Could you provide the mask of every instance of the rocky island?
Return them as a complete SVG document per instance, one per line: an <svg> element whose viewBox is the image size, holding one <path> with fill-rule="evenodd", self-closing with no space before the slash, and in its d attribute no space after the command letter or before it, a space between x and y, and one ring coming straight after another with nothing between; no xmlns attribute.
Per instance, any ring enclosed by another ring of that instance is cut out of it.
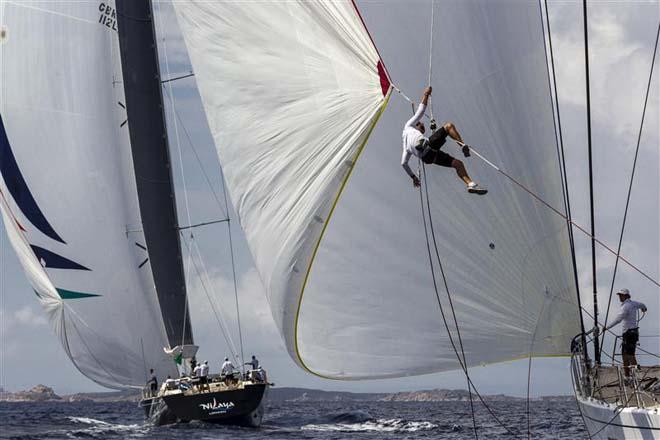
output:
<svg viewBox="0 0 660 440"><path fill-rule="evenodd" d="M439 389L392 393L360 393L318 390L302 388L274 387L269 392L268 400L275 402L280 402L363 401L408 402L431 402L454 401L469 401L469 394L467 390L459 389L455 390ZM27 391L8 392L0 388L0 401L11 402L78 402L82 401L105 402L137 402L140 398L140 392L135 390L86 393L80 393L58 396L52 388L40 384ZM525 398L499 394L484 396L484 399L491 401L519 401ZM532 400L572 400L574 396L541 396Z"/></svg>

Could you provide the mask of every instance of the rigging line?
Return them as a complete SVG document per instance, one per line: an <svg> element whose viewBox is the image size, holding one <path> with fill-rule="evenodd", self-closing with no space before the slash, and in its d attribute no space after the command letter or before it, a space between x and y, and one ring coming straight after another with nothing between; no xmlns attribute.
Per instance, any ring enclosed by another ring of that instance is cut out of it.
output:
<svg viewBox="0 0 660 440"><path fill-rule="evenodd" d="M202 272L193 258L192 264L200 281L201 286L211 307L211 309L219 326L224 339L227 344L227 346L232 353L232 357L236 360L236 352L235 347L228 333L224 320L215 305L208 291ZM193 252L191 244L185 240L182 233L181 235L190 255Z"/></svg>
<svg viewBox="0 0 660 440"><path fill-rule="evenodd" d="M241 353L241 369L244 376L245 373L245 368L243 346L242 330L240 318L240 313L237 286L235 263L235 259L232 235L231 230L231 223L228 219L227 226L230 249L231 262L235 300L237 318L237 322L239 334L239 342ZM229 212L226 187L224 180L224 170L223 173L223 194L226 211Z"/></svg>
<svg viewBox="0 0 660 440"><path fill-rule="evenodd" d="M553 120L556 124L555 133L555 138L561 153L560 155L558 150L558 157L560 158L562 187L564 198L567 225L570 247L573 272L578 306L581 310L581 298L576 255L573 230L571 223L572 215L570 199L570 193L566 169L565 154L559 102L552 39L548 5L548 1L544 0L545 8L545 15L547 30L549 51L545 50L547 64L548 51L550 55L550 63L552 74L552 81L548 77L551 96L554 87L554 101ZM583 314L580 313L580 322L582 333L585 333ZM585 343L585 359L588 359L588 354ZM539 7L541 8L541 0L539 0ZM543 26L543 17L540 18ZM542 10L540 15L543 16ZM555 110L556 112L556 121L555 118Z"/></svg>
<svg viewBox="0 0 660 440"><path fill-rule="evenodd" d="M192 224L191 217L187 186L183 162L177 118L174 118L174 123L175 137L179 161L180 172L181 174L185 206L188 224ZM166 72L168 77L170 77L169 59L168 55L167 44L164 34L163 13L160 9L158 15L158 20L161 31L163 34L162 43L163 41L162 49L164 56ZM173 95L173 91L171 81L166 88L170 101L172 112L175 113L175 103ZM152 15L154 12L152 9Z"/></svg>
<svg viewBox="0 0 660 440"><path fill-rule="evenodd" d="M537 333L539 324L545 310L549 295L549 291L547 287L545 289L545 294L543 303L538 315L533 333L531 338L530 345L528 360L527 383L526 404L527 426L528 439L531 440L531 422L530 399L531 378L532 364L533 353L535 340Z"/></svg>
<svg viewBox="0 0 660 440"><path fill-rule="evenodd" d="M176 144L178 154L179 164L182 182L184 199L184 204L186 212L187 224L192 224L187 185L185 174L177 117L173 118ZM159 26L163 34L162 43L162 51L164 55L165 66L168 77L171 77L169 63L167 44L164 31L163 16L163 12L159 7L158 16L158 20ZM166 88L170 101L172 112L175 113L175 103L173 95L172 83L170 81ZM186 270L184 285L187 291L190 275L190 264L193 260L191 254L189 254L188 265ZM185 323L187 319L187 301L188 303L187 294L185 299L186 305L183 318L185 329ZM152 4L151 12L152 16L156 13ZM154 22L154 40L156 37L156 28ZM176 205L174 208L176 214ZM158 52L158 47L155 51ZM182 339L182 344L185 341ZM191 233L191 240L193 238Z"/></svg>
<svg viewBox="0 0 660 440"><path fill-rule="evenodd" d="M644 277L656 286L660 287L660 283L620 254L619 255L610 247L601 240L590 233L584 228L547 202L541 197L535 193L509 174L494 164L485 157L470 144L470 151L472 152L483 161L530 195L562 218L569 221L572 225L587 236L591 238L602 247L613 255L617 255L619 259Z"/></svg>
<svg viewBox="0 0 660 440"><path fill-rule="evenodd" d="M486 409L498 424L502 427L511 435L516 436L516 434L503 423L497 416L483 398L467 373L467 369L459 355L450 330L446 320L443 307L439 297L432 256L431 255L425 214L424 209L423 196L421 186L420 188L420 201L426 241L434 289L443 320L444 325L446 330L452 347L461 368L465 374L468 382L468 387L471 386L477 396ZM411 109L414 115L415 111L414 102L410 99L393 85L393 88L398 91L407 101L411 103ZM418 174L421 174L421 169L424 164L418 158ZM425 169L424 171L424 179L425 177ZM475 429L475 436L477 435ZM437 253L437 245L436 250Z"/></svg>
<svg viewBox="0 0 660 440"><path fill-rule="evenodd" d="M591 108L590 87L589 56L587 0L583 0L583 20L584 36L585 58L586 99L587 123L588 151L589 177L590 222L591 224L591 243L593 300L594 320L597 321L598 315L597 275L596 266L595 216L594 207L593 173L592 152ZM594 355L596 364L600 364L600 357L599 340L597 337L594 341Z"/></svg>
<svg viewBox="0 0 660 440"><path fill-rule="evenodd" d="M199 247L199 245L195 240L194 244L195 250L197 254L198 259L201 264L203 274L206 278L208 285L214 285L211 279ZM233 354L233 358L238 362L239 358L237 349L233 338L231 338L231 333L228 326L220 307L219 315L222 320L229 337L231 344L230 350L232 350Z"/></svg>
<svg viewBox="0 0 660 440"><path fill-rule="evenodd" d="M178 76L164 80L161 80L161 84L165 84L171 82L187 78L194 76L195 74L191 71L190 73Z"/></svg>
<svg viewBox="0 0 660 440"><path fill-rule="evenodd" d="M175 107L174 108L174 112L179 122L190 147L196 159L204 177L224 217L228 217L228 211L223 210L223 206L216 192L208 174L205 169L203 164L186 126ZM170 99L169 95L167 99Z"/></svg>
<svg viewBox="0 0 660 440"><path fill-rule="evenodd" d="M435 0L431 0L431 23L429 41L429 59L428 82L428 86L431 87L432 81L432 71L433 49L434 23L434 18ZM431 120L435 119L434 118L433 105L433 101L431 96L429 96L429 105Z"/></svg>
<svg viewBox="0 0 660 440"><path fill-rule="evenodd" d="M188 299L186 294L186 299L184 303L183 321L182 328L181 346L185 345L185 339L186 327L188 312ZM193 238L193 236L191 232L191 241ZM192 257L189 257L189 266L190 264L190 258ZM189 276L189 273L187 273L187 276Z"/></svg>
<svg viewBox="0 0 660 440"><path fill-rule="evenodd" d="M638 135L636 147L631 174L630 179L622 223L617 250L617 256L621 252L622 243L625 229L632 190L636 167L645 117L652 78L660 34L660 25L659 23L657 32L649 76ZM616 257L615 264L610 289L605 318L605 325L607 324L617 272L619 258ZM604 332L601 341L601 352L604 342L605 334Z"/></svg>
<svg viewBox="0 0 660 440"><path fill-rule="evenodd" d="M426 198L426 206L431 234L437 259L445 288L451 309L456 330L462 358L465 368L464 372L468 383L468 387L474 432L476 438L478 439L478 434L472 393L465 354L459 327L454 308L447 280L439 253L433 225L428 188L425 166L422 162L421 168L423 174L424 186L424 190ZM426 237L428 243L428 232L426 232L426 218L424 218ZM441 307L440 299L437 295L438 303ZM430 260L431 265L433 268L433 262L431 257ZM434 275L434 285L436 284ZM444 311L443 318L444 320Z"/></svg>
<svg viewBox="0 0 660 440"><path fill-rule="evenodd" d="M488 405L467 373L466 365L464 365L455 343L447 322L439 295L433 262L431 254L426 221L422 191L420 187L420 201L422 212L422 217L424 221L425 237L427 245L427 250L429 255L429 259L434 289L443 320L443 323L448 334L449 340L458 361L460 368L466 375L468 382L468 386L472 387L474 393L485 408L498 424L507 431L510 435L516 436L518 435L505 425L494 412L490 406Z"/></svg>
<svg viewBox="0 0 660 440"><path fill-rule="evenodd" d="M198 227L216 224L220 223L229 222L229 218L224 218L226 219L215 220L213 221L203 222L187 226L180 227L176 228L181 231L182 230L190 229Z"/></svg>

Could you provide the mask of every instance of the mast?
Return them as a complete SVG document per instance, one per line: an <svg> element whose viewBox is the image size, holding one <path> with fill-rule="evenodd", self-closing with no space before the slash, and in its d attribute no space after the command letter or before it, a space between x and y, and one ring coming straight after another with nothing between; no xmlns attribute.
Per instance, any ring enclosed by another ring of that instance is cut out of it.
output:
<svg viewBox="0 0 660 440"><path fill-rule="evenodd" d="M586 92L587 118L588 150L589 174L590 213L591 231L591 239L592 273L593 295L593 306L594 326L598 327L598 306L597 285L595 239L595 223L594 208L593 185L592 148L591 120L590 85L588 38L587 0L583 0L584 41L585 45L585 60ZM595 352L594 354L596 366L600 364L599 338L597 336L593 338Z"/></svg>
<svg viewBox="0 0 660 440"><path fill-rule="evenodd" d="M170 347L183 344L193 344L193 339L189 316L176 208L176 203L163 102L158 55L151 0L117 0L116 4L122 68L132 154L144 236L161 311Z"/></svg>

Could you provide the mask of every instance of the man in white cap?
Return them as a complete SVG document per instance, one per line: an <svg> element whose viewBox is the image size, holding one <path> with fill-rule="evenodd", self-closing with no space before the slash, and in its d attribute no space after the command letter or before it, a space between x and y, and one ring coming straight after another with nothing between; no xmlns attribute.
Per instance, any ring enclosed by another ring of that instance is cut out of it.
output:
<svg viewBox="0 0 660 440"><path fill-rule="evenodd" d="M619 313L613 321L608 326L603 328L604 332L622 322L622 354L625 376L630 378L630 369L635 367L637 363L635 355L636 347L639 337L637 310L641 310L645 313L648 309L643 303L631 300L631 296L628 289L624 288L617 293L621 302L621 308Z"/></svg>

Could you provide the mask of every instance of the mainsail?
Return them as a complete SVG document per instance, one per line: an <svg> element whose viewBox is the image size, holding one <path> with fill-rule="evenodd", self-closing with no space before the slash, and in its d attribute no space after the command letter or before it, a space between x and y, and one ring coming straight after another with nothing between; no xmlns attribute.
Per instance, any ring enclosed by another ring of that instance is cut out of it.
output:
<svg viewBox="0 0 660 440"><path fill-rule="evenodd" d="M159 190L144 189L156 184L134 157L151 155L152 160L162 160L167 144L163 124L151 127L159 138L147 143L134 130L146 128L134 116L138 108L160 111L159 102L149 95L134 96L136 87L147 87L133 71L125 86L126 65L123 70L118 35L118 18L114 2L78 2L74 1L12 2L0 0L0 29L4 30L0 45L0 160L3 221L10 240L31 283L69 357L82 373L102 385L115 388L143 385L149 368L154 368L160 377L177 372L163 348L192 340L187 319L181 261L177 252L165 255L154 247L153 231L164 231L162 239L170 248L178 244L170 175L157 174ZM161 293L164 271L169 271L167 296L180 306L176 311ZM144 210L160 191L161 219L154 219L153 206ZM152 71L149 81L160 85ZM153 50L153 38L145 43Z"/></svg>
<svg viewBox="0 0 660 440"><path fill-rule="evenodd" d="M378 120L390 95L389 79L356 5L349 0L326 2L174 2L232 200L266 290L274 318L292 357L311 373L334 378L366 378L418 374L459 368L442 321L431 278L418 195L400 167L400 129L412 110L404 101ZM469 159L469 171L491 188L487 197L469 196L450 169L427 169L434 226L469 366L529 356L566 355L579 323L566 222L482 163ZM442 1L437 6L433 64L436 117L453 120L468 141L554 207L562 208L563 200L539 7L534 2ZM388 40L387 28L413 22L408 38L384 55L396 77L415 65L418 83L426 80L426 68L428 42L423 23L429 23L428 10L393 2L372 5L380 22L375 40ZM422 62L396 64L402 48L420 56ZM443 147L455 156L459 152L449 145ZM362 152L373 129L372 141Z"/></svg>

